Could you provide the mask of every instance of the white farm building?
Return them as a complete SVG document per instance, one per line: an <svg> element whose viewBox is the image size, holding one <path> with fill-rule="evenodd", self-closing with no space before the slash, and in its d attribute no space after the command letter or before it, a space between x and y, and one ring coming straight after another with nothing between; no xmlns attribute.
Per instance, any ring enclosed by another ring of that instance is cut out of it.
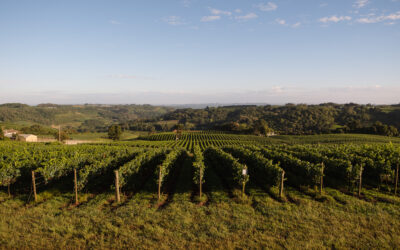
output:
<svg viewBox="0 0 400 250"><path fill-rule="evenodd" d="M36 135L30 134L18 134L18 137L17 137L19 141L32 142L37 142L37 138L38 139Z"/></svg>
<svg viewBox="0 0 400 250"><path fill-rule="evenodd" d="M4 136L9 138L13 138L19 131L11 129L9 130L3 130Z"/></svg>

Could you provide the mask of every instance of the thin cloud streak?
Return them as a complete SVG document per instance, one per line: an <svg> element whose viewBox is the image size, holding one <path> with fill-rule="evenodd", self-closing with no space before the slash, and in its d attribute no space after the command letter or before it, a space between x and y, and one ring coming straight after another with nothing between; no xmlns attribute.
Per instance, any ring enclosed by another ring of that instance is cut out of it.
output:
<svg viewBox="0 0 400 250"><path fill-rule="evenodd" d="M114 25L118 25L122 23L121 22L114 20L110 20L109 23Z"/></svg>
<svg viewBox="0 0 400 250"><path fill-rule="evenodd" d="M236 20L245 21L252 19L258 18L258 15L254 13L248 13L248 14L241 16L236 16L235 18Z"/></svg>
<svg viewBox="0 0 400 250"><path fill-rule="evenodd" d="M183 25L187 23L181 18L182 17L177 16L170 16L165 18L162 20L170 25L174 26Z"/></svg>
<svg viewBox="0 0 400 250"><path fill-rule="evenodd" d="M149 104L160 105L183 104L218 103L268 103L272 104L301 103L315 104L328 102L343 103L353 102L363 104L369 103L378 104L395 104L399 102L398 95L400 91L400 87L396 86L383 86L379 85L367 86L357 86L324 88L305 88L277 85L270 88L261 90L243 90L219 91L187 91L183 90L179 91L128 91L122 92L76 93L64 91L32 92L13 94L0 93L0 103L13 102L19 102L31 104L36 104L50 102L60 104L74 104L91 103L114 104Z"/></svg>
<svg viewBox="0 0 400 250"><path fill-rule="evenodd" d="M133 75L119 74L113 74L115 75L110 75L106 76L109 78L118 79L130 79L147 80L151 80L155 78L144 76Z"/></svg>
<svg viewBox="0 0 400 250"><path fill-rule="evenodd" d="M398 11L398 12L386 15L376 16L374 16L362 18L357 19L357 21L358 23L367 24L377 23L385 21L393 22L394 21L400 20L400 11Z"/></svg>
<svg viewBox="0 0 400 250"><path fill-rule="evenodd" d="M216 21L221 19L221 16L205 16L201 18L201 22L209 22Z"/></svg>
<svg viewBox="0 0 400 250"><path fill-rule="evenodd" d="M357 0L353 5L354 8L359 8L357 9L365 7L369 2L369 0Z"/></svg>
<svg viewBox="0 0 400 250"><path fill-rule="evenodd" d="M278 8L277 4L273 3L274 2L270 2L266 3L262 3L255 5L255 7L262 11L274 11Z"/></svg>
<svg viewBox="0 0 400 250"><path fill-rule="evenodd" d="M212 8L209 8L211 13L214 15L224 15L231 16L232 14L232 12L228 11L220 10Z"/></svg>
<svg viewBox="0 0 400 250"><path fill-rule="evenodd" d="M336 23L343 21L348 21L352 20L352 17L348 16L339 16L333 15L335 16L328 17L324 17L319 19L320 22L325 23L333 22Z"/></svg>

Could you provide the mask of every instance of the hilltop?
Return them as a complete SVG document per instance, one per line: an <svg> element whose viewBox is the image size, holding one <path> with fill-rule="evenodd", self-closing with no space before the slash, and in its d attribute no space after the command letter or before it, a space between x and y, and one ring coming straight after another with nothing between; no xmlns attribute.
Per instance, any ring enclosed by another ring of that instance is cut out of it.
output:
<svg viewBox="0 0 400 250"><path fill-rule="evenodd" d="M17 103L0 104L0 121L3 126L14 126L21 127L35 125L50 126L55 124L62 125L80 132L104 132L112 124L121 124L124 130L139 131L171 131L179 122L187 130L215 130L246 134L258 133L259 127L265 125L280 134L293 134L297 135L308 134L335 133L357 133L378 134L392 136L397 136L400 128L400 105L361 105L352 103L346 104L325 103L317 105L297 104L275 105L235 105L198 108L181 108L164 106L142 105L115 105L95 104L73 105L41 104L34 106Z"/></svg>

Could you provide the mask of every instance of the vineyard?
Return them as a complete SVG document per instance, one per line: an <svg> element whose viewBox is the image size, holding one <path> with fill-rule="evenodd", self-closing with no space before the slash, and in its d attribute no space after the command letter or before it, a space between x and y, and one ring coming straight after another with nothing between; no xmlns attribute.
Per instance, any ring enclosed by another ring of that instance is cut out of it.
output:
<svg viewBox="0 0 400 250"><path fill-rule="evenodd" d="M140 241L150 248L156 240L171 234L167 231L179 224L180 230L190 230L185 234L174 235L186 243L182 245L168 241L161 243L165 247L208 247L217 246L244 247L235 243L240 234L246 235L254 247L266 246L273 247L362 247L398 246L400 242L399 228L400 202L398 186L400 155L400 146L395 143L342 144L334 143L309 144L287 143L280 139L208 132L164 133L146 136L134 141L115 143L66 146L57 144L35 144L12 142L0 142L0 210L5 216L0 219L0 245L8 246L13 242L20 247L33 246L28 241L21 245L10 239L9 232L17 228L6 229L13 219L13 210L17 212L22 227L24 219L46 211L41 223L56 223L58 215L73 224L72 229L62 223L61 229L54 225L50 232L43 233L48 229L33 226L36 231L22 230L36 238L39 231L47 236L56 235L61 242L65 234L74 241L75 246L97 247L101 245L88 245L91 237L111 248L110 238L117 238L115 248L124 247L131 243ZM291 232L293 225L297 225L305 238L307 226L299 222L299 218L308 218L313 226L320 224L326 235L320 232L313 236L316 242L299 241ZM341 233L358 228L357 234L374 234L367 228L383 228L381 234L390 234L391 238L376 236L373 242L369 235L353 240L344 239ZM89 227L80 220L95 220L96 215L108 225L103 227L101 221L94 222L98 228ZM336 225L335 239L342 239L335 244L328 233L332 225ZM268 240L267 233L275 230L276 238ZM292 241L283 241L285 233ZM335 224L347 222L347 227ZM81 236L74 235L73 230L80 232ZM64 244L56 240L54 244L58 246ZM194 237L201 231L201 238Z"/></svg>
<svg viewBox="0 0 400 250"><path fill-rule="evenodd" d="M209 132L186 132L181 134L171 133L162 133L148 136L140 138L146 141L150 141L160 143L164 143L164 146L169 147L181 147L193 152L195 146L199 146L201 150L205 150L207 147L214 146L218 147L222 146L231 145L240 145L265 144L269 142L268 138L260 137L256 136L227 134L220 132L221 133Z"/></svg>

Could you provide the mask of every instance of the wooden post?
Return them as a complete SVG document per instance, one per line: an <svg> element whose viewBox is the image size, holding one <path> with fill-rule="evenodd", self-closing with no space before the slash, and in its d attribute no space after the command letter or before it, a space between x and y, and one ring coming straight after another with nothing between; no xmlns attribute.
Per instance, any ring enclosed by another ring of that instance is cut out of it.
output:
<svg viewBox="0 0 400 250"><path fill-rule="evenodd" d="M37 197L36 188L35 177L35 173L36 172L32 171L32 182L34 197L35 202L37 202Z"/></svg>
<svg viewBox="0 0 400 250"><path fill-rule="evenodd" d="M359 181L359 185L358 196L360 197L361 196L362 182L362 176L363 168L361 165L360 172Z"/></svg>
<svg viewBox="0 0 400 250"><path fill-rule="evenodd" d="M396 175L395 184L395 195L397 195L398 180L399 176L399 163L397 163Z"/></svg>
<svg viewBox="0 0 400 250"><path fill-rule="evenodd" d="M245 181L243 181L242 186L242 199L244 197L245 193Z"/></svg>
<svg viewBox="0 0 400 250"><path fill-rule="evenodd" d="M59 138L58 137L60 143L61 141L61 125L59 125L59 131L58 136Z"/></svg>
<svg viewBox="0 0 400 250"><path fill-rule="evenodd" d="M323 190L323 177L321 174L320 179L320 193L322 196Z"/></svg>
<svg viewBox="0 0 400 250"><path fill-rule="evenodd" d="M322 169L320 179L320 193L322 196L323 190L323 181L324 167L324 163L320 164L322 165Z"/></svg>
<svg viewBox="0 0 400 250"><path fill-rule="evenodd" d="M243 179L242 188L242 198L244 197L245 193L245 183L247 182L245 182L248 177L248 169L246 165L244 165L244 168L242 170Z"/></svg>
<svg viewBox="0 0 400 250"><path fill-rule="evenodd" d="M202 171L200 168L200 173L199 180L200 178L199 190L200 188L199 192L200 200L202 196Z"/></svg>
<svg viewBox="0 0 400 250"><path fill-rule="evenodd" d="M282 198L284 187L284 177L285 173L283 170L282 173L280 186L279 193L279 197Z"/></svg>
<svg viewBox="0 0 400 250"><path fill-rule="evenodd" d="M8 184L8 196L10 199L11 195L10 188L10 184Z"/></svg>
<svg viewBox="0 0 400 250"><path fill-rule="evenodd" d="M119 180L119 174L118 170L115 170L115 180L116 196L116 200L119 204L120 200L120 195Z"/></svg>
<svg viewBox="0 0 400 250"><path fill-rule="evenodd" d="M162 171L161 173L162 169L161 171L162 166L160 164L159 169L159 174L158 189L158 198L159 202L161 198L161 179Z"/></svg>
<svg viewBox="0 0 400 250"><path fill-rule="evenodd" d="M75 205L78 205L79 203L78 199L78 195L77 180L77 172L75 168L74 171L74 182L75 198Z"/></svg>

